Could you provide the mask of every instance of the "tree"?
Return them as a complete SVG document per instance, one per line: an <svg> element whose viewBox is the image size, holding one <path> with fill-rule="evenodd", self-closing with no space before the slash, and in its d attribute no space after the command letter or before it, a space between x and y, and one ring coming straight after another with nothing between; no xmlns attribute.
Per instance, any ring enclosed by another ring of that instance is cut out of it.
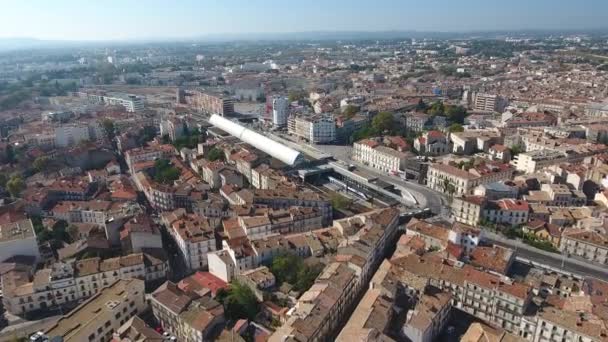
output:
<svg viewBox="0 0 608 342"><path fill-rule="evenodd" d="M424 99L420 99L416 107L416 110L419 111L425 111L427 108L427 104L422 100Z"/></svg>
<svg viewBox="0 0 608 342"><path fill-rule="evenodd" d="M445 111L445 107L442 101L437 101L433 103L429 109L428 107L428 114L436 116L440 116L444 115Z"/></svg>
<svg viewBox="0 0 608 342"><path fill-rule="evenodd" d="M12 145L10 143L6 148L6 161L11 164L12 164L16 161L16 157L14 149Z"/></svg>
<svg viewBox="0 0 608 342"><path fill-rule="evenodd" d="M342 210L346 209L350 206L351 202L350 200L341 195L337 194L333 194L330 200L333 208L337 210Z"/></svg>
<svg viewBox="0 0 608 342"><path fill-rule="evenodd" d="M524 147L520 144L516 144L518 145L515 145L510 148L511 150L511 157L513 157L523 152L524 152Z"/></svg>
<svg viewBox="0 0 608 342"><path fill-rule="evenodd" d="M389 131L393 129L394 127L394 118L392 113L388 112L381 112L375 116L372 121L372 126L376 131L381 132Z"/></svg>
<svg viewBox="0 0 608 342"><path fill-rule="evenodd" d="M18 197L21 192L25 189L25 183L22 178L18 175L13 175L8 181L6 185L7 189L13 198L14 197Z"/></svg>
<svg viewBox="0 0 608 342"><path fill-rule="evenodd" d="M448 106L446 109L445 113L449 120L455 123L459 123L462 124L467 115L467 113L466 109L462 106Z"/></svg>
<svg viewBox="0 0 608 342"><path fill-rule="evenodd" d="M116 132L114 122L108 118L104 118L102 122L102 126L108 139L111 140L115 137Z"/></svg>
<svg viewBox="0 0 608 342"><path fill-rule="evenodd" d="M217 148L214 148L209 151L209 152L206 159L210 161L222 160L222 162L225 158L225 155L223 151Z"/></svg>
<svg viewBox="0 0 608 342"><path fill-rule="evenodd" d="M44 170L49 166L50 162L50 158L49 158L46 156L40 156L42 157L37 157L32 164L34 168L37 172L40 172Z"/></svg>
<svg viewBox="0 0 608 342"><path fill-rule="evenodd" d="M237 281L232 283L229 290L218 293L218 299L223 303L226 317L230 320L236 320L245 318L253 321L259 312L259 308L256 296L249 287Z"/></svg>
<svg viewBox="0 0 608 342"><path fill-rule="evenodd" d="M452 123L454 124L450 125L448 129L450 133L461 132L465 131L464 130L464 127L462 125L457 123Z"/></svg>
<svg viewBox="0 0 608 342"><path fill-rule="evenodd" d="M347 105L343 111L343 113L347 118L351 118L358 112L358 108L356 106L352 105Z"/></svg>

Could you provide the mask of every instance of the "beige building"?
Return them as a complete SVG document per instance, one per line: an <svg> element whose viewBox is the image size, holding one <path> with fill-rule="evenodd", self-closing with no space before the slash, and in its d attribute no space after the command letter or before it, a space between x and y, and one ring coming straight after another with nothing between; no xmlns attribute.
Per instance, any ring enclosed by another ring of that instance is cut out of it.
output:
<svg viewBox="0 0 608 342"><path fill-rule="evenodd" d="M464 196L460 197L455 197L452 201L451 208L452 206L452 214L457 222L472 226L477 226L482 216L483 209L486 201L484 197L480 196Z"/></svg>
<svg viewBox="0 0 608 342"><path fill-rule="evenodd" d="M591 261L605 265L608 265L608 237L605 235L597 232L578 229L570 229L563 232L560 245L560 249L561 251L570 255L574 255Z"/></svg>
<svg viewBox="0 0 608 342"><path fill-rule="evenodd" d="M46 330L45 334L50 338L61 337L63 341L70 342L95 341L106 342L112 340L114 333L126 322L146 309L144 281L136 279L116 281L61 318L56 323Z"/></svg>
<svg viewBox="0 0 608 342"><path fill-rule="evenodd" d="M406 154L382 145L376 141L368 139L364 139L353 144L353 159L371 167L387 172L396 172L404 169Z"/></svg>

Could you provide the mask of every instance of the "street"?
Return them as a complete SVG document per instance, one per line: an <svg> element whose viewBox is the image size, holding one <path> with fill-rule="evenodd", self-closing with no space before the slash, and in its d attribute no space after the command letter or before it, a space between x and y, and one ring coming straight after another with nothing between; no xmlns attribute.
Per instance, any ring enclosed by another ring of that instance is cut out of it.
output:
<svg viewBox="0 0 608 342"><path fill-rule="evenodd" d="M554 269L584 277L591 277L603 280L608 280L608 268L585 261L583 261L559 254L547 252L537 249L517 240L511 240L496 234L485 231L486 240L500 246L511 248L516 251L516 256L525 259L541 264L546 265Z"/></svg>

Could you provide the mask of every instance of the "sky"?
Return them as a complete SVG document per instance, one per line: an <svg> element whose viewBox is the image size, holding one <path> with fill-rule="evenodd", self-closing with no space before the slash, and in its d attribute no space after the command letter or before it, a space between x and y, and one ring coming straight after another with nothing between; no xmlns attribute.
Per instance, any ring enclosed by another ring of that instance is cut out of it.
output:
<svg viewBox="0 0 608 342"><path fill-rule="evenodd" d="M608 28L608 0L1 0L0 5L0 38L30 38L60 40L110 40L192 38L221 34L279 33L322 31L378 31L401 30L434 31L474 31L548 29L585 29Z"/></svg>

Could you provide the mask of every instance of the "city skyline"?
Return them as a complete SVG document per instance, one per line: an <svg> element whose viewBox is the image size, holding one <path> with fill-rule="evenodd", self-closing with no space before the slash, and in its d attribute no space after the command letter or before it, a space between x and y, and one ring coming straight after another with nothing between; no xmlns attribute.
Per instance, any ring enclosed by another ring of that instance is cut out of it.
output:
<svg viewBox="0 0 608 342"><path fill-rule="evenodd" d="M339 0L328 3L315 0L304 3L288 3L275 0L246 1L242 0L196 2L190 0L182 1L177 5L161 0L146 2L145 8L135 1L107 1L103 5L65 0L47 2L36 0L25 3L11 0L4 4L0 19L0 38L31 38L45 40L76 40L80 41L181 39L213 37L256 37L260 35L311 32L378 32L393 31L458 32L528 30L581 30L606 28L608 3L597 0L586 0L575 2L540 0L533 3L517 0L506 3L491 1L468 0L457 4L446 0L438 0L430 4L412 0L403 1L379 0L372 4L359 0L349 1Z"/></svg>

